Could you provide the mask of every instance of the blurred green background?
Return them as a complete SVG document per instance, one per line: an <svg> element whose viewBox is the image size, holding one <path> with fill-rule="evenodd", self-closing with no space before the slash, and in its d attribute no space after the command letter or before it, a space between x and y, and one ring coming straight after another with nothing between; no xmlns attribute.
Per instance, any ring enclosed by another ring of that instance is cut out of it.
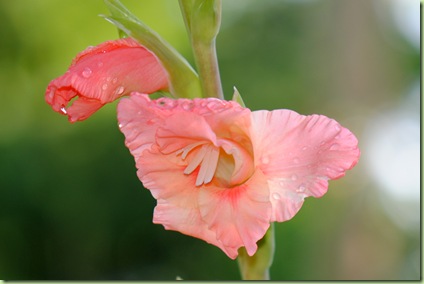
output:
<svg viewBox="0 0 424 284"><path fill-rule="evenodd" d="M416 280L420 278L420 108L419 2L410 0L308 0L223 0L223 21L217 44L223 87L228 99L235 85L251 110L289 108L303 114L319 113L334 118L358 136L362 154L359 164L342 179L330 182L329 192L321 199L308 198L299 213L290 221L276 224L276 251L271 273L272 280ZM73 57L88 46L118 37L115 28L97 15L109 13L101 0L17 0L0 2L0 219L0 279L13 280L173 280L178 276L188 280L240 280L236 261L230 260L217 248L198 240L153 224L151 220L155 201L137 178L133 158L124 145L124 138L117 128L116 103L106 106L86 121L70 125L66 118L52 111L43 98L49 81L65 72ZM161 34L191 61L191 52L176 0L122 0L136 15Z"/></svg>

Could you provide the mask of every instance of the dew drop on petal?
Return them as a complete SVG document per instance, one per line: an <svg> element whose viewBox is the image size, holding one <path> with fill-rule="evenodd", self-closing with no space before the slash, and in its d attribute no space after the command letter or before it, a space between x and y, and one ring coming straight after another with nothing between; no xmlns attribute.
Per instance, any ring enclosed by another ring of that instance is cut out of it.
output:
<svg viewBox="0 0 424 284"><path fill-rule="evenodd" d="M296 191L296 192L301 193L305 192L306 188L304 184L301 184Z"/></svg>
<svg viewBox="0 0 424 284"><path fill-rule="evenodd" d="M294 164L298 164L299 162L299 158L294 158L293 161Z"/></svg>
<svg viewBox="0 0 424 284"><path fill-rule="evenodd" d="M296 181L297 179L297 175L293 174L291 177L292 182L293 181Z"/></svg>
<svg viewBox="0 0 424 284"><path fill-rule="evenodd" d="M306 151L308 148L308 146L305 146L301 149L304 151Z"/></svg>
<svg viewBox="0 0 424 284"><path fill-rule="evenodd" d="M118 80L119 79L115 77L112 81L113 84L116 84Z"/></svg>
<svg viewBox="0 0 424 284"><path fill-rule="evenodd" d="M60 108L60 111L64 114L65 114L66 116L67 112L65 107L61 107L63 108Z"/></svg>
<svg viewBox="0 0 424 284"><path fill-rule="evenodd" d="M82 76L85 78L89 78L91 76L92 72L92 70L90 68L86 67L82 72Z"/></svg>
<svg viewBox="0 0 424 284"><path fill-rule="evenodd" d="M108 87L108 83L107 85L106 83L102 85L102 90L106 90Z"/></svg>
<svg viewBox="0 0 424 284"><path fill-rule="evenodd" d="M264 164L268 164L270 162L269 157L265 156L261 157L261 162Z"/></svg>
<svg viewBox="0 0 424 284"><path fill-rule="evenodd" d="M155 122L155 120L154 119L150 119L145 122L149 125L153 125Z"/></svg>
<svg viewBox="0 0 424 284"><path fill-rule="evenodd" d="M276 200L280 200L281 198L280 194L279 194L275 192L273 193L272 194L272 198Z"/></svg>
<svg viewBox="0 0 424 284"><path fill-rule="evenodd" d="M336 131L340 131L341 130L340 126L336 124L334 127Z"/></svg>
<svg viewBox="0 0 424 284"><path fill-rule="evenodd" d="M336 143L335 143L330 146L330 150L335 150L339 149L340 145Z"/></svg>
<svg viewBox="0 0 424 284"><path fill-rule="evenodd" d="M193 107L193 103L189 101L184 102L182 104L182 108L185 110L191 110Z"/></svg>
<svg viewBox="0 0 424 284"><path fill-rule="evenodd" d="M122 128L123 126L122 122L121 124L120 122L118 125L119 128Z"/></svg>
<svg viewBox="0 0 424 284"><path fill-rule="evenodd" d="M97 65L99 68L103 66L103 62L99 61L97 64Z"/></svg>

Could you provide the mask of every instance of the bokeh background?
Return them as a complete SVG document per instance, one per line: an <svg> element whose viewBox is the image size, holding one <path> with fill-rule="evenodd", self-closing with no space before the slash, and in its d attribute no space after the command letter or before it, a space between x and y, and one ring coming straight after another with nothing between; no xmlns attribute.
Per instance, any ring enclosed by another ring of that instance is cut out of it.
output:
<svg viewBox="0 0 424 284"><path fill-rule="evenodd" d="M420 29L418 0L296 0L223 0L223 21L217 44L224 91L229 100L236 85L250 109L290 108L303 114L319 113L334 118L358 136L362 154L359 164L342 179L330 182L330 191L321 199L308 198L299 213L290 221L276 224L276 251L270 277L275 280L415 280L421 278L420 213ZM117 128L115 103L105 107L87 121L71 124L44 103L44 93L49 81L65 72L73 57L88 46L117 38L117 29L97 15L109 13L101 0L14 0L0 3L0 279L13 280L173 280L178 276L188 280L240 280L236 261L230 260L218 249L201 241L163 228L151 222L155 201L137 178L133 158L124 145L124 138ZM136 15L161 34L192 62L191 50L176 0L122 0Z"/></svg>

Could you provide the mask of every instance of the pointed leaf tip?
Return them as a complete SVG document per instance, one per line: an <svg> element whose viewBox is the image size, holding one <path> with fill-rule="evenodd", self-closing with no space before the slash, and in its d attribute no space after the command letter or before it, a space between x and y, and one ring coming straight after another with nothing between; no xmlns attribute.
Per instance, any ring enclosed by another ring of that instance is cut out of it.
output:
<svg viewBox="0 0 424 284"><path fill-rule="evenodd" d="M243 107L245 107L245 104L241 96L241 95L235 86L233 87L234 91L232 99L232 101L234 101L238 103Z"/></svg>

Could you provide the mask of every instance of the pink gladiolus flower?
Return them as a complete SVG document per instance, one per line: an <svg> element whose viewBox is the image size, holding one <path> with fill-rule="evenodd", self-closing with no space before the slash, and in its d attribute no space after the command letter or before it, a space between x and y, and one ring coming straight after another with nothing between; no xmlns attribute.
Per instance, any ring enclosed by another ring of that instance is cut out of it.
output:
<svg viewBox="0 0 424 284"><path fill-rule="evenodd" d="M329 179L340 178L357 163L359 156L356 137L348 130L332 119L319 115L302 116L291 110L251 111L232 101L225 101L213 98L188 100L184 99L175 100L166 98L152 100L145 94L132 93L130 97L122 99L118 106L119 127L124 134L126 144L135 158L138 176L157 201L152 222L164 225L166 229L179 231L185 234L199 238L219 247L232 259L236 258L238 248L244 246L250 256L257 251L257 241L263 237L272 222L281 222L291 219L300 209L306 196L321 197L326 193Z"/></svg>
<svg viewBox="0 0 424 284"><path fill-rule="evenodd" d="M65 74L51 81L46 91L45 98L55 111L67 115L70 122L86 119L105 104L113 101L133 91L137 91L150 94L156 91L166 89L168 85L166 72L154 55L133 39L126 38L106 42L94 47L90 47L78 54ZM72 105L68 106L73 99Z"/></svg>

